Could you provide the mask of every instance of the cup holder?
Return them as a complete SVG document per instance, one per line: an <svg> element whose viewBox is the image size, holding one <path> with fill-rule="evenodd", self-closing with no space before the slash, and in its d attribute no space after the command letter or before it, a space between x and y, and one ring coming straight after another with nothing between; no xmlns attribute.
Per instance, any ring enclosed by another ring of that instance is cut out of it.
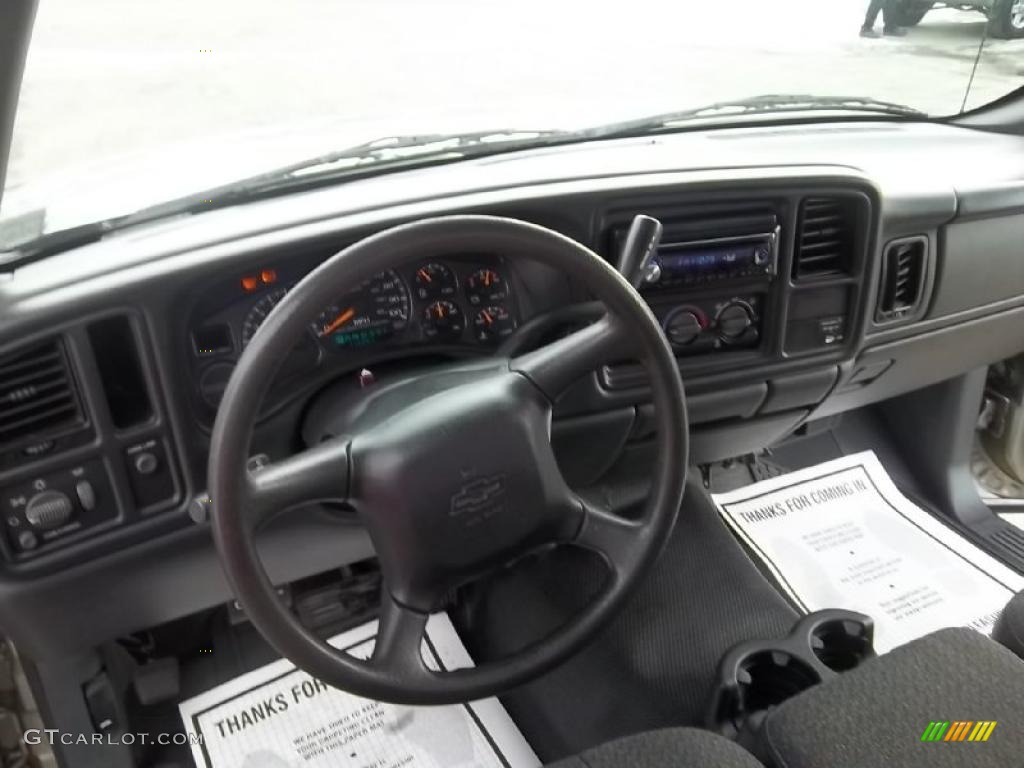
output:
<svg viewBox="0 0 1024 768"><path fill-rule="evenodd" d="M767 710L822 681L821 675L807 663L791 653L780 650L763 650L749 655L741 661L738 670L739 695L744 708L748 711Z"/></svg>
<svg viewBox="0 0 1024 768"><path fill-rule="evenodd" d="M833 671L839 673L848 671L858 666L865 660L874 656L873 639L867 627L861 622L854 620L835 619L821 623L811 631L811 648L820 662Z"/></svg>
<svg viewBox="0 0 1024 768"><path fill-rule="evenodd" d="M868 616L843 610L826 610L810 614L797 622L787 637L779 639L750 641L733 647L722 658L719 664L717 685L713 692L706 720L707 727L742 743L754 734L771 709L820 683L852 669L873 656L873 622Z"/></svg>

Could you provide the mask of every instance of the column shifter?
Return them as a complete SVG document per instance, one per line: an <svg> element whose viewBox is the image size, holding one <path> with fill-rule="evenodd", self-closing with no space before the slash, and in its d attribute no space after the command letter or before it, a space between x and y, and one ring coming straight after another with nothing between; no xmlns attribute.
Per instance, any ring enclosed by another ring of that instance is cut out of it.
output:
<svg viewBox="0 0 1024 768"><path fill-rule="evenodd" d="M660 271L658 263L650 261L660 243L663 227L658 219L643 214L634 216L624 242L617 266L619 272L637 289L646 281L655 283L654 270Z"/></svg>

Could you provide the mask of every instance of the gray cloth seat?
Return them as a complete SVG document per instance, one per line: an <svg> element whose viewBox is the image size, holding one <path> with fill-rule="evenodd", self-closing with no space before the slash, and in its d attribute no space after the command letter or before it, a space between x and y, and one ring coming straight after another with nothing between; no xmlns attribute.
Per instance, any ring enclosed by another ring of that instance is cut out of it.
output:
<svg viewBox="0 0 1024 768"><path fill-rule="evenodd" d="M756 751L764 761L781 768L816 766L831 768L862 768L869 766L948 768L969 765L975 768L1018 768L1024 764L1024 662L999 644L971 630L960 628L942 630L907 644L782 703L767 716L761 731L761 743ZM950 724L936 726L940 733L971 734L980 721L997 723L986 742L922 740L932 722ZM954 723L966 723L956 730Z"/></svg>
<svg viewBox="0 0 1024 768"><path fill-rule="evenodd" d="M729 740L710 732L691 728L672 728L642 733L615 740L552 764L547 768L763 768L762 764L748 752Z"/></svg>
<svg viewBox="0 0 1024 768"><path fill-rule="evenodd" d="M1015 595L1004 608L992 631L992 638L1006 647L1024 660L1024 590Z"/></svg>

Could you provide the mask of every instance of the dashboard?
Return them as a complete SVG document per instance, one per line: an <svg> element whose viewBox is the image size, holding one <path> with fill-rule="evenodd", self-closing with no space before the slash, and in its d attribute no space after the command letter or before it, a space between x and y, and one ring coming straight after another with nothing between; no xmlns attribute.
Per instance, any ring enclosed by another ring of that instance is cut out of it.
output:
<svg viewBox="0 0 1024 768"><path fill-rule="evenodd" d="M0 277L0 629L42 659L209 607L230 598L205 522L209 434L225 384L261 323L290 288L336 252L384 228L425 217L458 213L510 216L549 227L585 244L614 265L631 218L642 213L662 220L665 236L640 290L675 350L687 392L693 462L711 462L759 450L819 420L943 380L1024 351L1024 266L1018 251L1024 232L1024 139L935 124L853 122L704 131L516 153L387 175L127 230ZM250 453L274 462L304 447L303 427L316 398L430 365L530 348L593 320L600 309L574 275L538 265L527 253L430 253L359 285L339 285L335 299L308 318L307 330L269 387ZM625 504L644 491L652 435L657 426L642 368L628 360L610 360L577 382L556 404L551 438L566 478ZM294 581L371 555L369 540L352 515L314 505L273 521L260 538L261 556L274 582Z"/></svg>

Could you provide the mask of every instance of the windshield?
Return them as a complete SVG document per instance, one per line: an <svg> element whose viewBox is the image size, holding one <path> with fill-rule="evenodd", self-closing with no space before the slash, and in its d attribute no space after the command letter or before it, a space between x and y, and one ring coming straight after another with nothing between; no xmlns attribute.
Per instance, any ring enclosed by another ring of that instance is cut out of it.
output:
<svg viewBox="0 0 1024 768"><path fill-rule="evenodd" d="M0 248L49 232L117 215L382 137L498 130L570 131L769 94L819 98L856 97L913 109L941 117L982 105L1019 87L1024 79L1024 3L983 0L966 9L939 8L918 0L733 0L729 3L652 0L595 3L578 0L345 0L178 0L164 4L130 0L41 0L26 66L0 214ZM740 115L716 108L710 124L727 124Z"/></svg>

